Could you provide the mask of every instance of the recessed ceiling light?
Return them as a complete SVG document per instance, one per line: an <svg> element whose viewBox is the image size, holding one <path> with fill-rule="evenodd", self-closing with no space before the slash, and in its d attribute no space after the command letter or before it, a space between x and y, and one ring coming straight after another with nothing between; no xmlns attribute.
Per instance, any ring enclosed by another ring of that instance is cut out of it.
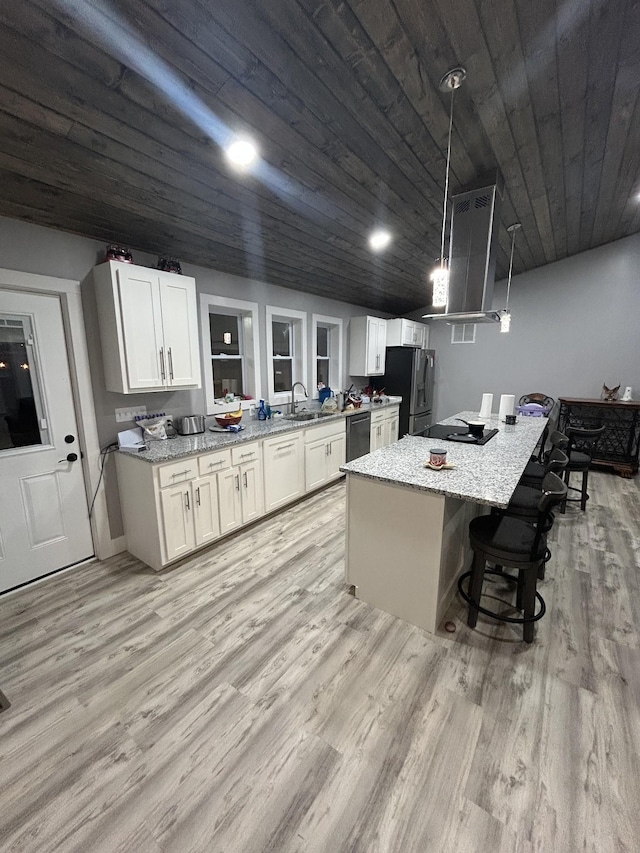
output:
<svg viewBox="0 0 640 853"><path fill-rule="evenodd" d="M369 240L369 245L372 250L376 252L381 251L387 248L391 241L391 233L384 229L378 229L371 233Z"/></svg>
<svg viewBox="0 0 640 853"><path fill-rule="evenodd" d="M254 163L258 156L258 150L254 143L248 139L244 138L237 138L226 147L225 151L227 158L232 165L239 169L246 169Z"/></svg>

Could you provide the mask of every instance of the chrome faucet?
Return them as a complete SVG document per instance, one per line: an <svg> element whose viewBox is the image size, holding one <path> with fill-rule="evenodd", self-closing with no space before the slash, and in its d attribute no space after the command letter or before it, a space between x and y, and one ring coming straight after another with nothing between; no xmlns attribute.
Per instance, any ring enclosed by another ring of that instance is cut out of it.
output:
<svg viewBox="0 0 640 853"><path fill-rule="evenodd" d="M299 385L302 387L305 397L308 397L307 390L302 382L298 381L293 384L291 391L291 412L293 415L296 411L295 390L295 386Z"/></svg>

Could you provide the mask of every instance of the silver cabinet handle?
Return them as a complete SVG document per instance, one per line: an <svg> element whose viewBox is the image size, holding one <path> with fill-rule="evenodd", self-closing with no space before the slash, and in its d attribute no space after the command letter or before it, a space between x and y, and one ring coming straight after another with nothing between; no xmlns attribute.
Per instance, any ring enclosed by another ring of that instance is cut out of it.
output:
<svg viewBox="0 0 640 853"><path fill-rule="evenodd" d="M173 478L181 476L185 476L191 473L191 469L185 469L185 470L178 472L172 474L171 477Z"/></svg>
<svg viewBox="0 0 640 853"><path fill-rule="evenodd" d="M291 442L281 445L280 445L275 449L278 451L295 445L296 442Z"/></svg>
<svg viewBox="0 0 640 853"><path fill-rule="evenodd" d="M186 509L189 510L190 510L190 506L189 493L187 492L185 492L185 499Z"/></svg>
<svg viewBox="0 0 640 853"><path fill-rule="evenodd" d="M254 454L251 452L251 453L240 454L240 458L244 459L245 458L252 458Z"/></svg>
<svg viewBox="0 0 640 853"><path fill-rule="evenodd" d="M330 442L328 446L329 450L329 455L332 455L332 442Z"/></svg>
<svg viewBox="0 0 640 853"><path fill-rule="evenodd" d="M159 353L160 361L161 377L163 382L165 382L166 378L164 358L164 349L160 347Z"/></svg>
<svg viewBox="0 0 640 853"><path fill-rule="evenodd" d="M239 474L237 474L235 475L236 485L236 490L239 491L240 489L240 479Z"/></svg>
<svg viewBox="0 0 640 853"><path fill-rule="evenodd" d="M170 378L173 382L174 376L173 367L172 354L172 350L170 346L167 352L168 352L169 370Z"/></svg>
<svg viewBox="0 0 640 853"><path fill-rule="evenodd" d="M247 474L248 473L244 472L243 477L244 487L247 488L248 488Z"/></svg>
<svg viewBox="0 0 640 853"><path fill-rule="evenodd" d="M201 505L200 492L200 487L197 487L196 492L196 502L199 507Z"/></svg>
<svg viewBox="0 0 640 853"><path fill-rule="evenodd" d="M219 460L215 462L210 462L208 466L209 468L217 466L223 464L224 460Z"/></svg>

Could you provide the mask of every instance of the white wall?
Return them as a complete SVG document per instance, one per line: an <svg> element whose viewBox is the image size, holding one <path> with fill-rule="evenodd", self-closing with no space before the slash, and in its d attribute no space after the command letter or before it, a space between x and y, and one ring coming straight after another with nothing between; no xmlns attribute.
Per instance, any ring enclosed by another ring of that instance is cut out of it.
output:
<svg viewBox="0 0 640 853"><path fill-rule="evenodd" d="M90 272L94 266L104 260L105 243L12 219L0 217L0 257L4 268L81 281L84 316L88 343L94 400L100 444L104 446L116 440L118 429L126 428L127 424L116 424L114 409L126 406L146 405L149 412L163 411L174 414L200 413L205 411L205 391L121 395L105 390L97 311ZM350 317L368 313L365 308L345 302L317 297L278 286L184 263L182 267L183 273L196 279L198 292L214 294L258 303L259 309L262 394L266 395L268 362L266 350L265 322L267 305L291 308L308 313L308 337L311 333L311 315L315 313L343 318L343 370L345 382L348 362L348 322ZM112 539L122 535L122 523L114 468L110 461L105 470L107 500ZM134 259L137 264L156 268L157 256L134 251ZM308 368L308 383L313 384L311 369L312 349L309 345ZM306 385L310 395L313 389Z"/></svg>
<svg viewBox="0 0 640 853"><path fill-rule="evenodd" d="M512 326L509 334L500 333L498 324L478 324L475 344L451 344L451 325L430 323L430 346L436 350L435 418L439 420L463 410L478 411L483 391L493 393L495 412L502 393L512 393L518 399L522 394L537 391L553 396L600 398L603 382L610 387L620 384L633 386L635 400L640 398L640 235L634 235L610 244L514 277L511 289ZM496 283L493 306L497 309L504 307L507 282Z"/></svg>

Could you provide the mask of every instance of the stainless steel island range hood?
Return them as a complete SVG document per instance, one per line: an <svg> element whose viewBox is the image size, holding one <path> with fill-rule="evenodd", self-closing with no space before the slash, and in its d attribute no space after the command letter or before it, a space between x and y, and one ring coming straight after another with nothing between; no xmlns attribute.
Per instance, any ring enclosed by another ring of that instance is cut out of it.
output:
<svg viewBox="0 0 640 853"><path fill-rule="evenodd" d="M450 323L479 322L498 322L501 316L492 306L498 239L499 216L503 190L503 180L498 172L495 183L457 194L452 196L450 247L450 273L448 291L448 302L443 312L423 315L426 320L443 320Z"/></svg>

